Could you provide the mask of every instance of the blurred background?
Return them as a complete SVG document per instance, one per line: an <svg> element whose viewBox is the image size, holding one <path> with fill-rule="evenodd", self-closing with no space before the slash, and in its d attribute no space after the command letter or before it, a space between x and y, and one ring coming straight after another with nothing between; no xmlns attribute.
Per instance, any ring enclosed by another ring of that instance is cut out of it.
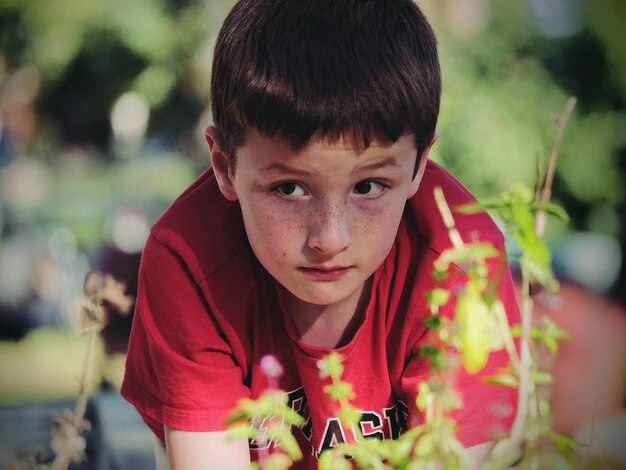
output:
<svg viewBox="0 0 626 470"><path fill-rule="evenodd" d="M233 0L62 0L1 0L0 5L0 466L45 450L49 408L73 403L87 341L75 329L84 275L90 267L112 274L134 296L139 257L150 226L174 198L210 163L201 130L210 123L209 86L211 51L215 35ZM612 417L624 407L626 267L626 1L616 0L420 0L439 37L444 86L438 141L431 156L459 177L480 198L493 197L517 182L535 186L538 155L545 167L554 135L554 121L571 95L579 99L564 134L552 197L570 213L571 224L549 222L546 235L554 252L554 267L563 283L563 292L540 305L575 335L565 344L553 370L557 379L553 404L558 427L569 433L583 433L590 421ZM131 317L109 308L109 322L99 341L91 381L105 442L108 428L133 430L122 439L130 450L110 437L107 445L118 453L100 466L139 469L151 445L136 417L117 399ZM32 411L31 419L22 419L24 410Z"/></svg>

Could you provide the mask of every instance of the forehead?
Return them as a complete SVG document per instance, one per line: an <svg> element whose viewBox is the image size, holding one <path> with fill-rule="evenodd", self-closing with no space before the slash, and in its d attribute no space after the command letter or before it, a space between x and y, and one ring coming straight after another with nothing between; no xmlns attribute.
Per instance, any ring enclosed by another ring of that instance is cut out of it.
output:
<svg viewBox="0 0 626 470"><path fill-rule="evenodd" d="M417 155L417 149L413 133L404 135L395 142L382 142L375 140L366 148L355 144L349 139L313 139L302 149L294 149L292 145L279 137L267 137L256 131L251 131L247 136L244 144L237 149L236 157L231 163L231 169L238 174L245 173L251 177L302 176L323 178L327 185L349 175L364 174L373 171L385 171L386 175L397 177L405 174L412 175L415 166Z"/></svg>
<svg viewBox="0 0 626 470"><path fill-rule="evenodd" d="M398 150L417 149L415 133L406 133L394 142L375 136L368 142L364 142L362 138L350 134L337 136L316 134L304 145L296 148L288 139L279 135L267 136L255 128L248 128L243 143L235 152L236 156L242 153L252 152L258 154L268 151L273 156L287 158L312 152L321 151L345 151L357 156L365 154L400 151Z"/></svg>

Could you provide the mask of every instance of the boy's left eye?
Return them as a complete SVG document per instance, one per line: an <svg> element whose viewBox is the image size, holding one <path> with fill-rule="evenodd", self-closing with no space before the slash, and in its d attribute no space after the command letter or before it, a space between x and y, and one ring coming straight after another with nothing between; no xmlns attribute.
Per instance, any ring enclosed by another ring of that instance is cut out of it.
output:
<svg viewBox="0 0 626 470"><path fill-rule="evenodd" d="M383 184L375 181L369 180L365 180L358 183L354 186L354 192L361 195L370 196L375 196L383 192L387 188Z"/></svg>

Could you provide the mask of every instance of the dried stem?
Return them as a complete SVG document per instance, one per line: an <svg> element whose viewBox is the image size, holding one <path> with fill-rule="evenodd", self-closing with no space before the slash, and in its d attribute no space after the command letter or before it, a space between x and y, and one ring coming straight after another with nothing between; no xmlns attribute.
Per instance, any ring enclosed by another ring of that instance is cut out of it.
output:
<svg viewBox="0 0 626 470"><path fill-rule="evenodd" d="M553 183L559 151L565 128L572 112L577 102L576 97L570 97L563 111L556 120L555 131L555 136L549 159L548 166L541 189L539 198L539 202L545 203L550 201ZM543 211L538 211L536 215L535 231L540 238L544 235L547 218L547 214Z"/></svg>
<svg viewBox="0 0 626 470"><path fill-rule="evenodd" d="M79 393L74 411L68 442L73 442L80 434L82 427L87 404L88 396L87 392L88 388L90 374L92 367L92 358L95 347L97 332L93 331L88 334L88 342L86 354L79 384ZM71 460L71 456L66 452L58 452L52 464L53 470L63 470L67 468Z"/></svg>
<svg viewBox="0 0 626 470"><path fill-rule="evenodd" d="M82 425L87 404L88 396L87 392L89 383L91 369L93 368L92 359L96 341L97 333L96 331L91 331L88 336L88 342L86 356L83 364L83 368L79 384L79 395L75 406L73 424L75 429L79 431Z"/></svg>
<svg viewBox="0 0 626 470"><path fill-rule="evenodd" d="M102 295L105 284L103 276L99 272L91 271L86 275L84 287L86 300L81 308L80 315L81 326L88 337L87 346L81 374L79 381L79 392L70 424L66 428L65 444L59 449L52 464L53 470L65 470L76 455L75 444L84 426L84 419L88 398L88 390L93 363L93 358L97 336L104 325L104 313Z"/></svg>

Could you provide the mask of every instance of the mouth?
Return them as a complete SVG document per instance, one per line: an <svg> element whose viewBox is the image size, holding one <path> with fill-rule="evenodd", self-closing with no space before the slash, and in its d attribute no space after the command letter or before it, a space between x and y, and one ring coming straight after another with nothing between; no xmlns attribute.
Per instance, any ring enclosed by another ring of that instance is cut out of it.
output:
<svg viewBox="0 0 626 470"><path fill-rule="evenodd" d="M299 271L310 277L311 277L317 280L328 281L336 280L341 278L349 273L353 268L353 266L308 266L299 268Z"/></svg>

